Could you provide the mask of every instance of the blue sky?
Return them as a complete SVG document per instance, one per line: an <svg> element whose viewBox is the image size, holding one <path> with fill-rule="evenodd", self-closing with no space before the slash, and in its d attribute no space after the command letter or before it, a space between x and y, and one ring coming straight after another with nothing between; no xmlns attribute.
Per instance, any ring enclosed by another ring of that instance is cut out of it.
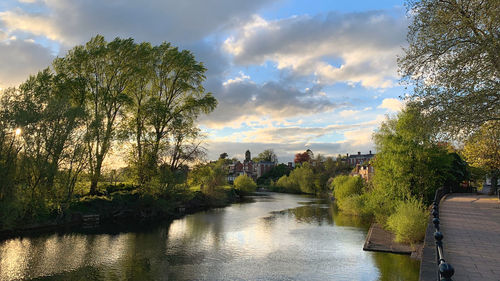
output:
<svg viewBox="0 0 500 281"><path fill-rule="evenodd" d="M242 158L245 150L250 149L254 155L268 148L274 149L281 162L291 161L295 153L310 149L317 153L328 155L375 151L371 136L385 116L395 114L404 104L398 99L408 91L398 83L396 58L406 44L407 21L403 1L353 1L260 0L250 1L219 0L215 1L195 0L188 1L160 0L133 1L69 0L9 0L0 2L0 88L14 86L26 79L28 75L48 66L55 56L61 56L75 45L84 43L98 33L109 39L116 37L133 37L137 42L146 41L156 44L165 41L193 51L199 61L203 61L208 69L205 86L219 101L219 107L210 115L200 118L199 125L207 134L208 159L215 159L221 152L226 152L232 157Z"/></svg>

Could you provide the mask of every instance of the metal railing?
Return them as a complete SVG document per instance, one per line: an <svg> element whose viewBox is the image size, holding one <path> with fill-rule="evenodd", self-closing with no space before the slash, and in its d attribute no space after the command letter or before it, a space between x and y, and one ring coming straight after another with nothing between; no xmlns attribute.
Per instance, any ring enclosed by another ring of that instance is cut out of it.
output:
<svg viewBox="0 0 500 281"><path fill-rule="evenodd" d="M443 247L443 235L440 230L439 209L439 203L443 196L451 191L450 189L444 187L436 190L431 213L433 217L432 221L435 227L434 235L436 247L436 259L438 268L437 273L437 280L444 281L452 281L451 277L452 277L454 273L454 269L450 264L445 261Z"/></svg>

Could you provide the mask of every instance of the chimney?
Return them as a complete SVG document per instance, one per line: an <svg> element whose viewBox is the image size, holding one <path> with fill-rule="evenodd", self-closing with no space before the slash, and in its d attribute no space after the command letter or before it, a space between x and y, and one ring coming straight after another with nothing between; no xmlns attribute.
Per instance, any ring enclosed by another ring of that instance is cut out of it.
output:
<svg viewBox="0 0 500 281"><path fill-rule="evenodd" d="M361 152L358 152L358 155L361 155Z"/></svg>

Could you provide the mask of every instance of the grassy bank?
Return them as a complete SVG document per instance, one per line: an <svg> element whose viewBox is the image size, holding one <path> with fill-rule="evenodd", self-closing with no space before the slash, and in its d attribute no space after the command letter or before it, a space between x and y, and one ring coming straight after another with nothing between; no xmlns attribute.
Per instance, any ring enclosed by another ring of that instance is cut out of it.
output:
<svg viewBox="0 0 500 281"><path fill-rule="evenodd" d="M100 225L113 224L131 224L177 218L185 214L212 208L222 207L241 200L239 191L229 186L217 188L210 194L203 193L195 187L190 189L181 189L158 195L154 195L136 186L128 184L120 184L116 185L101 185L98 195L78 195L69 203L64 211L51 210L42 216L33 217L28 223L25 219L13 222L0 230L0 239L8 237L64 228L78 228L83 225L85 217L98 215Z"/></svg>

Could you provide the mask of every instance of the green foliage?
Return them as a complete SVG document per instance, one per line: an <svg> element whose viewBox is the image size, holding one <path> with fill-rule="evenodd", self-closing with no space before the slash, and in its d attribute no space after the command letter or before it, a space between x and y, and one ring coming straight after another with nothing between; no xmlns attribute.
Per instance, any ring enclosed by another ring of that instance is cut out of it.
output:
<svg viewBox="0 0 500 281"><path fill-rule="evenodd" d="M421 201L414 199L410 199L410 200L398 202L394 213L388 217L387 224L388 228L395 233L397 242L413 243L420 241L424 238L428 219L428 213L425 209Z"/></svg>
<svg viewBox="0 0 500 281"><path fill-rule="evenodd" d="M443 186L449 178L453 159L448 153L445 147L435 144L433 140L432 126L428 124L429 120L422 116L417 109L409 107L399 113L397 119L390 119L383 123L378 132L373 135L377 149L377 154L373 164L376 172L373 179L374 188L385 194L387 200L402 200L414 196L428 203L432 200L435 190Z"/></svg>
<svg viewBox="0 0 500 281"><path fill-rule="evenodd" d="M256 190L257 186L257 185L251 178L246 175L239 175L234 181L234 185L236 189L245 192L253 192Z"/></svg>
<svg viewBox="0 0 500 281"><path fill-rule="evenodd" d="M363 179L360 177L355 177L349 176L342 175L335 177L332 183L333 188L333 192L335 199L341 201L350 196L356 195L360 195L362 193L363 185Z"/></svg>
<svg viewBox="0 0 500 281"><path fill-rule="evenodd" d="M216 188L225 186L227 183L227 173L224 167L224 159L221 159L214 163L204 164L200 164L194 167L192 171L188 174L188 184L191 186L195 185L199 185L202 192L206 194L213 194Z"/></svg>
<svg viewBox="0 0 500 281"><path fill-rule="evenodd" d="M90 193L96 193L98 182L101 176L102 165L111 147L111 143L116 137L117 126L124 108L131 103L131 99L126 90L132 85L136 67L136 61L137 49L133 39L122 39L118 38L108 43L103 36L97 35L84 45L77 46L70 50L65 57L58 58L53 62L57 74L79 82L72 90L83 95L83 106L86 114L85 123L85 142L87 149L89 168L91 179Z"/></svg>
<svg viewBox="0 0 500 281"><path fill-rule="evenodd" d="M290 168L286 165L282 163L273 167L272 169L257 179L257 183L260 185L272 185L271 182L276 181L280 178L284 176L288 176L290 173Z"/></svg>
<svg viewBox="0 0 500 281"><path fill-rule="evenodd" d="M339 158L335 160L331 157L324 157L318 154L315 159L310 159L310 163L306 162L298 166L290 172L288 166L281 164L264 176L264 177L271 177L276 181L274 186L270 188L276 191L297 193L300 192L314 194L329 194L332 188L331 181L336 175L348 173L351 169L348 165ZM274 175L279 175L281 173L282 177L274 177Z"/></svg>
<svg viewBox="0 0 500 281"><path fill-rule="evenodd" d="M138 194L144 197L137 202L150 202L150 195L156 200L186 200L188 163L201 158L206 154L201 141L203 136L195 123L200 115L212 112L218 103L211 93L206 93L202 85L206 69L201 62L197 62L191 52L176 48L166 43L156 46L146 43L136 44L133 39L116 39L108 43L102 36L96 36L84 45L74 47L65 56L54 59L53 68L48 68L30 77L17 88L10 88L0 92L0 229L21 223L28 223L51 217L62 217L80 197L97 202L113 201L112 206L119 206L123 196ZM124 171L114 170L106 174L103 168L107 155L123 141L131 141L135 143L130 154L130 166ZM225 182L224 169L218 164L209 168L203 190L211 194L215 186L223 186ZM86 197L90 183L90 194L104 196L99 199ZM135 185L124 185L116 183L135 180ZM105 180L115 184L105 186L101 183Z"/></svg>
<svg viewBox="0 0 500 281"><path fill-rule="evenodd" d="M300 193L300 187L298 183L299 182L294 181L291 177L285 175L278 179L279 180L275 183L275 187L273 187L273 190L282 192L295 193Z"/></svg>
<svg viewBox="0 0 500 281"><path fill-rule="evenodd" d="M145 183L155 174L157 166L162 162L169 166L172 171L203 156L204 151L199 140L202 136L200 131L194 122L199 114L212 112L218 103L211 93L206 93L202 85L205 78L204 74L206 70L202 63L196 61L193 54L186 50L180 50L168 43L153 47L148 44L140 44L138 54L138 62L139 71L134 78L135 82L130 92L132 99L132 104L128 108L129 113L125 130L134 140L134 145L129 163L134 166L139 183Z"/></svg>
<svg viewBox="0 0 500 281"><path fill-rule="evenodd" d="M366 207L367 201L367 194L352 194L352 195L345 197L342 199L337 201L338 206L344 213L352 215L361 216L369 216L372 214L367 206Z"/></svg>
<svg viewBox="0 0 500 281"><path fill-rule="evenodd" d="M491 121L486 123L468 139L464 147L463 154L472 167L483 170L484 172L492 177L492 192L494 192L496 188L496 181L500 176L500 121Z"/></svg>
<svg viewBox="0 0 500 281"><path fill-rule="evenodd" d="M258 154L259 155L252 160L255 162L264 161L277 163L278 161L277 155L275 153L273 149L267 149L262 152Z"/></svg>
<svg viewBox="0 0 500 281"><path fill-rule="evenodd" d="M364 189L364 182L361 177L355 176L340 175L332 179L333 195L338 206L344 213L353 215L362 216L369 216L371 215L370 211L367 207L368 193L363 193Z"/></svg>
<svg viewBox="0 0 500 281"><path fill-rule="evenodd" d="M132 184L120 183L115 185L113 184L108 184L102 187L106 190L107 195L108 194L111 194L115 192L121 192L126 191L128 192L139 189L139 186Z"/></svg>
<svg viewBox="0 0 500 281"><path fill-rule="evenodd" d="M315 187L312 181L314 176L313 171L310 167L308 163L304 163L302 166L298 167L291 172L288 176L284 176L279 179L276 184L277 187L286 190L287 192L291 192L295 193L299 192L312 194L316 193Z"/></svg>
<svg viewBox="0 0 500 281"><path fill-rule="evenodd" d="M468 135L464 133L472 132L487 121L500 119L500 100L498 96L500 82L500 38L498 30L500 30L500 6L497 0L473 1L409 0L408 0L407 5L411 20L408 37L409 45L405 50L405 54L398 61L403 78L414 85L415 93L409 98L416 103L432 117L435 127L439 127L455 138Z"/></svg>
<svg viewBox="0 0 500 281"><path fill-rule="evenodd" d="M373 162L375 173L374 179L363 187L363 183L359 177L339 176L332 180L334 196L339 207L343 212L355 215L374 217L376 221L386 226L395 233L398 241L411 243L421 240L424 236L428 213L424 209L424 203L429 204L435 194L435 190L443 186L457 186L470 175L466 164L455 152L450 153L444 145L435 143L435 132L430 120L421 114L418 109L410 105L395 117L384 122L374 136L378 152Z"/></svg>
<svg viewBox="0 0 500 281"><path fill-rule="evenodd" d="M382 225L385 225L388 217L394 212L398 199L390 199L387 194L386 190L373 188L364 194L364 198L365 200L363 206L364 208L363 212L375 218L375 220Z"/></svg>

